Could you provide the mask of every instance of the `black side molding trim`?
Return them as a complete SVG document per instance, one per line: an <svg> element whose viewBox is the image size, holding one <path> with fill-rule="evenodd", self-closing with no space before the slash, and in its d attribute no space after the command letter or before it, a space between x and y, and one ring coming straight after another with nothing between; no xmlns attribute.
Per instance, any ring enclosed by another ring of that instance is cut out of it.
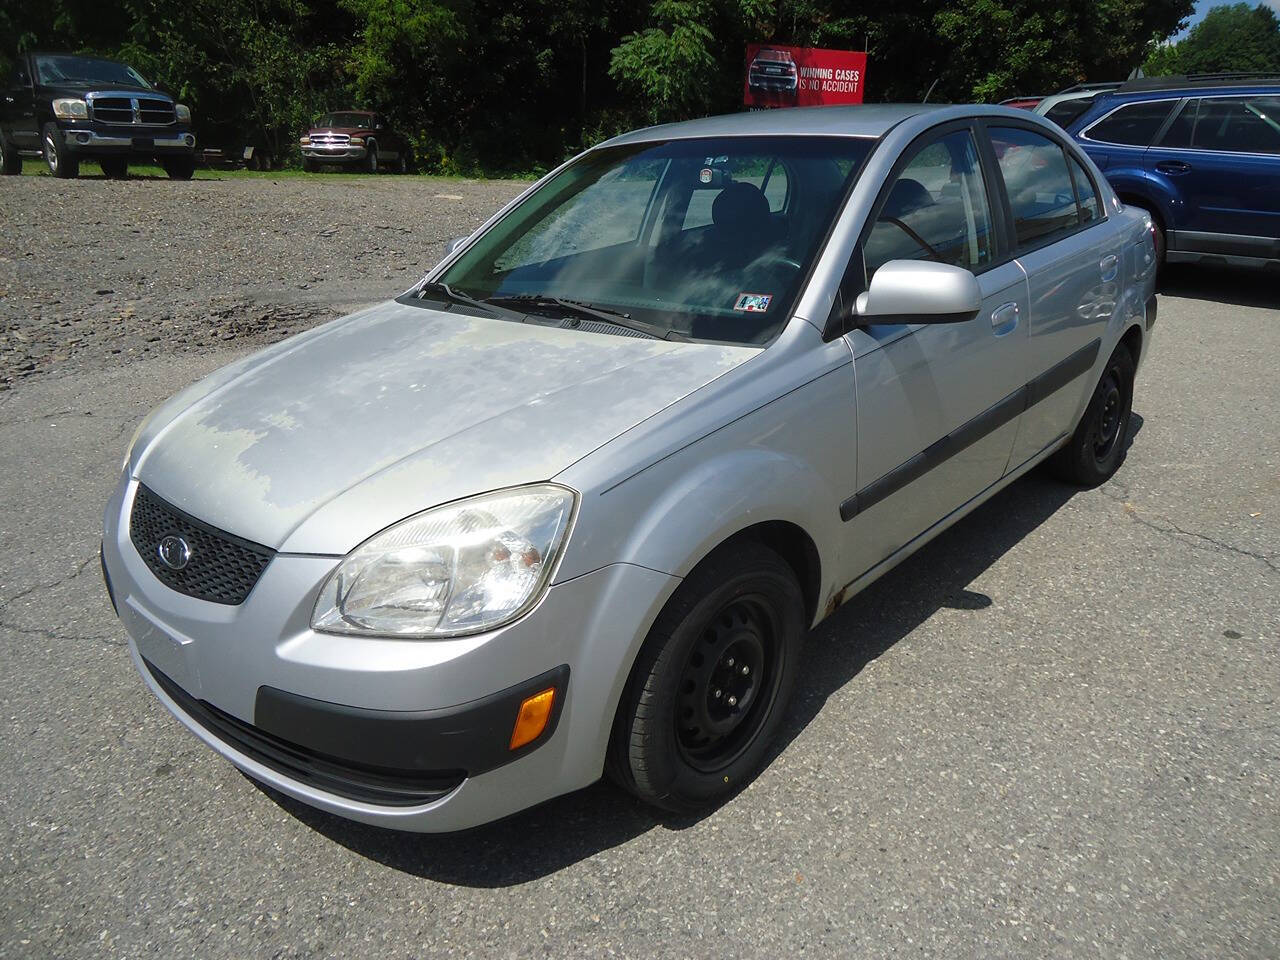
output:
<svg viewBox="0 0 1280 960"><path fill-rule="evenodd" d="M1088 344L935 442L910 459L864 487L840 505L840 517L845 522L888 497L1006 424L1037 403L1045 399L1091 369L1100 350L1101 340L1097 338Z"/></svg>

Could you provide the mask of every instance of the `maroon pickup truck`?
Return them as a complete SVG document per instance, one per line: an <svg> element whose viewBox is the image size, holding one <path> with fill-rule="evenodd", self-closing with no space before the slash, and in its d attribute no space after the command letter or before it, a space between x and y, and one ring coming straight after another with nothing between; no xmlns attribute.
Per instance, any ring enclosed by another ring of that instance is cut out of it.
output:
<svg viewBox="0 0 1280 960"><path fill-rule="evenodd" d="M377 173L380 167L403 173L408 171L411 159L408 145L404 139L387 125L381 115L370 111L349 110L333 112L322 116L300 140L304 169L314 171L327 164L352 167L370 173Z"/></svg>

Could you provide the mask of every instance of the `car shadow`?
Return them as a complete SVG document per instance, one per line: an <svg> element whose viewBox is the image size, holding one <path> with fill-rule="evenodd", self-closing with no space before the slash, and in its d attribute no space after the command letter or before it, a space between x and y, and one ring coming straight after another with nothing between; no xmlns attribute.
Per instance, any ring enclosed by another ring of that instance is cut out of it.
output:
<svg viewBox="0 0 1280 960"><path fill-rule="evenodd" d="M937 611L946 608L981 611L993 605L992 598L967 586L1079 492L1035 470L968 516L863 591L808 636L793 701L767 761L772 763L818 714L828 698L854 679L867 665L905 638ZM295 818L341 846L395 870L439 882L477 888L501 888L539 879L657 828L678 831L697 824L716 810L685 816L667 815L638 801L604 781L496 822L463 832L440 835L410 834L349 821L302 803L252 779L246 778ZM1144 423L1135 412L1125 445L1130 447Z"/></svg>
<svg viewBox="0 0 1280 960"><path fill-rule="evenodd" d="M1236 268L1207 264L1166 264L1160 275L1159 293L1170 296L1239 306L1280 309L1280 268Z"/></svg>

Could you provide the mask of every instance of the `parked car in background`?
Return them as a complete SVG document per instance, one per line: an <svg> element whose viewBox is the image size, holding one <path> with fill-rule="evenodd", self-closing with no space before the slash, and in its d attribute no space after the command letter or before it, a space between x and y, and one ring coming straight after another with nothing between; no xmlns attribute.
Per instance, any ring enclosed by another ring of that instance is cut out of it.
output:
<svg viewBox="0 0 1280 960"><path fill-rule="evenodd" d="M1148 209L1156 220L1160 256L1169 261L1209 260L1240 265L1265 265L1280 262L1280 75L1221 74L1185 77L1148 78L1123 84L1115 92L1102 95L1068 127L1071 133L1102 170L1123 202Z"/></svg>
<svg viewBox="0 0 1280 960"><path fill-rule="evenodd" d="M92 56L39 52L20 55L0 104L0 173L20 173L23 156L43 156L52 175L62 178L76 178L83 160L97 160L107 177L125 177L130 163L158 162L172 179L191 179L195 164L190 109L148 83L136 70L124 63Z"/></svg>
<svg viewBox="0 0 1280 960"><path fill-rule="evenodd" d="M409 145L401 135L389 127L381 115L371 111L346 110L323 115L300 140L304 169L315 172L323 165L340 165L376 174L382 166L403 173L408 171L411 161Z"/></svg>
<svg viewBox="0 0 1280 960"><path fill-rule="evenodd" d="M447 832L492 820L609 776L643 800L676 811L728 799L765 763L785 713L808 629L935 536L1043 461L1070 483L1094 487L1111 477L1126 455L1135 372L1148 354L1156 314L1150 218L1122 205L1090 161L1058 127L1026 112L997 107L879 105L739 113L631 132L591 149L516 197L402 297L314 329L227 367L160 406L135 431L104 515L103 572L143 682L192 732L244 771L292 797L349 818L400 829Z"/></svg>
<svg viewBox="0 0 1280 960"><path fill-rule="evenodd" d="M1113 90L1120 86L1120 81L1099 83L1079 84L1042 99L1033 109L1034 112L1057 124L1065 129L1078 117L1083 114L1100 94Z"/></svg>
<svg viewBox="0 0 1280 960"><path fill-rule="evenodd" d="M1043 97L1031 95L1032 96L1016 96L1000 101L1000 105L1018 109L1033 110L1042 101Z"/></svg>

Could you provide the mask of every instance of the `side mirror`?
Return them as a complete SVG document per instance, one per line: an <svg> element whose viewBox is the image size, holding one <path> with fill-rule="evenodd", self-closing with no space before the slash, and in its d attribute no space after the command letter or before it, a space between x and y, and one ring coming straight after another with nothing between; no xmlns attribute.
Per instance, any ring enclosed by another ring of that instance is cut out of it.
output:
<svg viewBox="0 0 1280 960"><path fill-rule="evenodd" d="M883 318L885 322L938 323L960 323L972 319L981 308L982 294L976 277L967 269L930 261L894 260L881 265L873 276L868 290L857 297L854 321L862 323L878 322Z"/></svg>
<svg viewBox="0 0 1280 960"><path fill-rule="evenodd" d="M447 257L464 244L470 238L467 236L460 236L452 238L448 241L445 247L445 254Z"/></svg>

